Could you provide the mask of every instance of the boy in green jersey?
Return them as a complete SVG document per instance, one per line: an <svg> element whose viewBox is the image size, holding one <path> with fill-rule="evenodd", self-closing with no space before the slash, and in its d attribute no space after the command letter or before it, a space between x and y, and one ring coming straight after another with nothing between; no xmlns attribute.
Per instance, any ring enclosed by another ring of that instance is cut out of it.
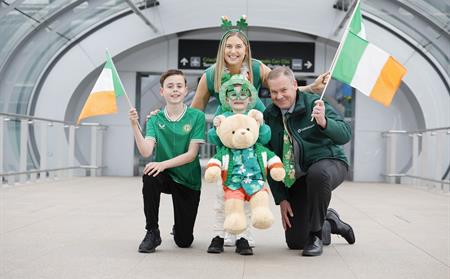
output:
<svg viewBox="0 0 450 279"><path fill-rule="evenodd" d="M189 247L193 241L193 230L200 198L201 178L201 170L198 157L199 145L204 142L205 117L203 112L188 107L183 103L187 92L187 84L183 73L178 70L170 70L161 75L160 82L161 86L160 93L165 100L167 106L147 121L145 139L138 126L138 117L135 107L130 110L129 117L138 149L142 156L148 157L154 154L154 161L147 164L144 169L143 182L143 195L147 234L139 246L139 252L144 253L154 252L156 247L161 244L158 220L160 197L161 193L171 194L174 208L174 239L177 246L184 248Z"/></svg>

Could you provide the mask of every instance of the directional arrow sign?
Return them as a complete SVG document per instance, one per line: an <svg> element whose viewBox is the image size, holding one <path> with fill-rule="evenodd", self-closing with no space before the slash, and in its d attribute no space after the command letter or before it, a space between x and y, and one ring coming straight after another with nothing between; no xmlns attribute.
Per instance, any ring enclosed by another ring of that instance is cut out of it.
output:
<svg viewBox="0 0 450 279"><path fill-rule="evenodd" d="M304 65L305 65L307 69L310 69L311 68L313 64L308 60Z"/></svg>
<svg viewBox="0 0 450 279"><path fill-rule="evenodd" d="M183 66L187 66L186 65L189 61L184 57L180 60L180 62Z"/></svg>

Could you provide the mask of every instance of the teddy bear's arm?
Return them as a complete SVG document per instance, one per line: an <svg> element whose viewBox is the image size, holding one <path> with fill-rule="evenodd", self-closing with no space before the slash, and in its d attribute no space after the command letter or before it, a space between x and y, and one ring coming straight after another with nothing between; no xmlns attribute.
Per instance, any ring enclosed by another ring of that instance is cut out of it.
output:
<svg viewBox="0 0 450 279"><path fill-rule="evenodd" d="M271 131L270 127L266 124L264 122L264 124L260 126L259 131L259 136L257 142L263 145L264 145L268 144L271 138Z"/></svg>

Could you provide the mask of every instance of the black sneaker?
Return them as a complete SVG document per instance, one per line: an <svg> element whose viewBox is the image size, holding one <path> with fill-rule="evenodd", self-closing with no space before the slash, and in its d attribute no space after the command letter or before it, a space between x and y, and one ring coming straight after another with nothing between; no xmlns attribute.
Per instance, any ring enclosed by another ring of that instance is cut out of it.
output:
<svg viewBox="0 0 450 279"><path fill-rule="evenodd" d="M322 229L322 239L323 245L327 246L330 245L331 241L331 229L330 224L328 220L325 220Z"/></svg>
<svg viewBox="0 0 450 279"><path fill-rule="evenodd" d="M207 250L208 253L212 253L216 254L220 253L224 251L224 238L219 237L221 236L217 236L213 238L210 245Z"/></svg>
<svg viewBox="0 0 450 279"><path fill-rule="evenodd" d="M240 254L241 255L253 255L253 251L248 242L245 238L241 238L236 241L236 248L235 252Z"/></svg>
<svg viewBox="0 0 450 279"><path fill-rule="evenodd" d="M151 230L148 230L144 238L139 246L138 252L142 253L150 253L155 252L155 248L161 244L161 240L160 233L159 229L155 229Z"/></svg>
<svg viewBox="0 0 450 279"><path fill-rule="evenodd" d="M328 208L326 218L329 221L332 235L333 234L337 234L341 236L350 244L354 244L355 242L355 236L352 227L348 224L342 221L339 216L337 212L333 209L332 208Z"/></svg>

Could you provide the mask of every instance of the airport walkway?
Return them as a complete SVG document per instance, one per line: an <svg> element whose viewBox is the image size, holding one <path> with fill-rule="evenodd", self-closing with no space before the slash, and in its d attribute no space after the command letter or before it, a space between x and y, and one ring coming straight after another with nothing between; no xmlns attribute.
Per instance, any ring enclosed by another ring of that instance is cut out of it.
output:
<svg viewBox="0 0 450 279"><path fill-rule="evenodd" d="M207 254L206 250L212 237L213 205L216 185L204 184L195 233L196 238L191 249L181 249L176 247L170 234L173 221L170 196L164 195L161 202L160 225L163 242L154 254L139 254L137 248L145 233L141 197L141 178L106 177L94 178L83 178L53 181L0 188L0 279L33 278L81 279L96 278L144 278L148 279L165 278L225 279L244 278L331 278L335 279L368 278L419 278L450 278L450 195L436 190L430 190L404 185L352 183L346 182L333 193L332 207L337 209L344 220L353 225L356 236L356 244L348 245L343 238L332 236L332 245L325 247L322 257L301 257L298 251L286 249L277 206L272 206L277 222L267 231L254 231L256 242L255 255L245 257L234 253L234 248L226 248L224 253L216 255Z"/></svg>

